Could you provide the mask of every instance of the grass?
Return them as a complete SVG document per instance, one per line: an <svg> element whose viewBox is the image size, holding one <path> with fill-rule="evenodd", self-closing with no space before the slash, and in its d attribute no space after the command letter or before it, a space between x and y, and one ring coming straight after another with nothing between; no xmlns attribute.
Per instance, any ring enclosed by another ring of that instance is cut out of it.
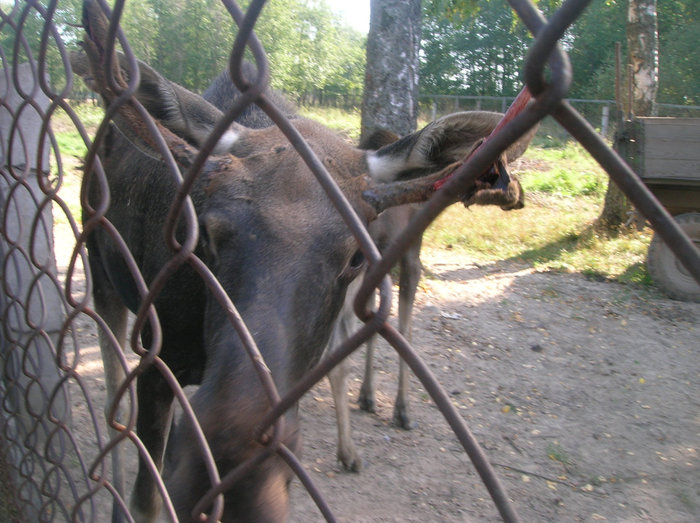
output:
<svg viewBox="0 0 700 523"><path fill-rule="evenodd" d="M590 277L648 285L650 281L643 263L651 236L650 231L628 230L613 236L601 233L594 225L601 211L607 183L607 175L579 144L571 142L554 147L535 145L527 151L517 173L526 193L526 205L524 209L507 213L492 207L471 208L467 213L457 205L449 208L433 223L424 236L424 245L428 248L457 250L483 263L504 260L524 262L542 270L557 270L582 273Z"/></svg>
<svg viewBox="0 0 700 523"><path fill-rule="evenodd" d="M599 233L594 224L600 213L607 184L607 175L579 144L549 135L546 131L539 133L519 164L514 166L526 193L526 207L518 211L506 212L490 207L473 207L467 210L458 205L450 207L433 223L424 236L424 249L452 249L482 263L504 260L525 263L541 270L553 270L581 273L596 279L609 279L625 283L650 284L644 262L651 235L649 228L643 231L629 230L614 236ZM73 214L78 217L80 212L77 197L80 181L79 163L85 152L82 140L67 116L58 114L54 126L65 165L63 183L67 193L73 193L72 197L64 196ZM318 121L356 142L359 136L360 111L347 112L340 109L311 107L300 109L301 115ZM75 110L92 135L102 115L102 109L91 104L80 104Z"/></svg>
<svg viewBox="0 0 700 523"><path fill-rule="evenodd" d="M82 176L81 165L87 151L85 144L75 125L66 112L59 110L52 116L52 127L58 144L62 166L61 188L58 195L66 202L72 215L79 222L81 213L80 208L79 195ZM86 130L88 135L91 139L105 112L101 107L90 103L76 104L73 108ZM54 207L54 220L60 223L67 223L67 218L58 208ZM51 170L54 177L58 176L58 168L56 159L52 159Z"/></svg>
<svg viewBox="0 0 700 523"><path fill-rule="evenodd" d="M532 146L528 151L527 157L536 168L525 168L519 172L525 190L569 197L590 196L602 199L607 187L607 175L582 147L578 143L570 141L556 147Z"/></svg>
<svg viewBox="0 0 700 523"><path fill-rule="evenodd" d="M337 108L307 107L301 108L299 112L301 116L321 122L329 128L345 136L355 143L359 142L361 121L361 118L359 109L350 112Z"/></svg>
<svg viewBox="0 0 700 523"><path fill-rule="evenodd" d="M429 249L450 249L462 252L465 256L483 263L502 260L522 262L541 270L556 270L582 273L594 278L648 284L649 280L643 263L650 238L649 231L630 231L611 237L598 233L593 225L600 211L600 206L589 198L567 198L537 195L531 195L522 210L505 213L499 209L487 207L464 210L457 205L447 209L425 232L423 245Z"/></svg>

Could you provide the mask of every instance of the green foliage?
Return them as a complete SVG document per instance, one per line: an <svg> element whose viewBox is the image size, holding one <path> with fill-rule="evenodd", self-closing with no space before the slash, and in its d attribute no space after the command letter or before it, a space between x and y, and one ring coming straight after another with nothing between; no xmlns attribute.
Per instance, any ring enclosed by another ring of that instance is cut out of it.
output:
<svg viewBox="0 0 700 523"><path fill-rule="evenodd" d="M363 86L365 55L365 37L342 23L323 0L276 0L265 5L255 31L267 51L272 74L272 87L299 95L316 90L327 90L337 93L357 92ZM237 31L237 26L220 0L142 0L126 2L121 24L130 47L138 58L147 62L166 77L196 92L204 90L215 76L226 68ZM48 15L44 8L21 3L13 11L10 3L2 1L2 11L12 12L12 18L29 43L28 48L20 53L20 61L26 61L30 55L36 59L39 53L42 31ZM60 0L52 20L58 28L57 34L68 48L75 48L82 38L81 21L81 0ZM47 49L48 72L54 86L65 83L65 69L56 42L49 37ZM17 38L12 26L4 23L0 41L5 56L11 57ZM85 90L79 82L77 90Z"/></svg>
<svg viewBox="0 0 700 523"><path fill-rule="evenodd" d="M356 31L342 24L339 18L329 8L325 2L314 2L310 0L281 0L266 4L256 28L256 32L268 55L272 72L272 85L275 89L299 95L317 90L328 90L338 93L348 93L361 89L363 85L365 58L365 37Z"/></svg>
<svg viewBox="0 0 700 523"><path fill-rule="evenodd" d="M425 14L433 18L444 18L456 23L463 22L468 18L476 14L479 10L479 0L433 0L424 3L424 10Z"/></svg>
<svg viewBox="0 0 700 523"><path fill-rule="evenodd" d="M574 71L574 80L570 95L575 98L592 98L613 99L615 83L615 42L622 43L622 65L626 64L626 42L627 0L593 0L588 8L571 29L569 53ZM697 66L700 61L700 49L697 45L697 35L700 30L700 3L670 0L657 4L659 44L659 89L656 102L693 105L700 104L700 70ZM622 81L626 82L624 69Z"/></svg>
<svg viewBox="0 0 700 523"><path fill-rule="evenodd" d="M700 48L697 43L697 36L700 32L700 1L673 1L659 2L658 7L659 47L660 45L659 60L660 72L658 102L700 105Z"/></svg>
<svg viewBox="0 0 700 523"><path fill-rule="evenodd" d="M515 93L522 79L518 76L531 38L505 0L433 0L424 4L423 58L421 68L421 92L433 94L481 94L510 96ZM573 98L613 99L615 95L615 43L621 42L623 68L626 61L627 0L593 0L564 37L563 44L570 57L574 74L569 96ZM700 105L700 48L697 44L697 36L700 32L700 1L668 0L657 4L659 43L659 89L657 101L661 103ZM540 0L536 5L545 13L552 12L561 3L557 0Z"/></svg>
<svg viewBox="0 0 700 523"><path fill-rule="evenodd" d="M615 43L621 42L623 51L623 64L625 60L627 1L593 0L589 6L570 30L570 47L568 51L574 72L574 81L570 95L575 98L615 99Z"/></svg>
<svg viewBox="0 0 700 523"><path fill-rule="evenodd" d="M531 38L505 0L432 0L423 3L423 47L420 79L422 93L514 95L521 85L520 72ZM322 91L342 94L360 91L363 86L366 37L345 26L323 0L276 0L267 3L255 30L268 53L271 66L273 87L297 95ZM126 2L122 25L134 52L169 78L196 91L201 91L227 64L237 27L219 0L142 0ZM609 99L614 97L615 75L615 42L622 42L624 64L626 57L626 0L594 0L565 36L564 46L569 53L575 73L569 97ZM55 89L67 87L59 37L69 51L82 37L80 26L81 0L58 0L53 13L46 7L50 2L13 2L1 0L0 8L12 21L3 25L0 42L4 56L12 57L17 43L20 62L37 58L40 52L44 22L49 16L58 30L45 39L46 70ZM660 72L658 102L700 105L700 48L696 42L700 27L700 1L669 0L658 3L659 53ZM560 0L540 0L536 5L547 14L560 4ZM26 48L18 44L17 30L22 31L27 43ZM72 89L85 91L80 81Z"/></svg>
<svg viewBox="0 0 700 523"><path fill-rule="evenodd" d="M4 1L0 2L0 9L10 22L3 23L0 35L0 47L5 60L13 62L16 51L16 64L32 61L38 63L41 54L45 54L45 73L54 89L58 91L68 90L65 71L67 67L61 54L62 47L74 45L79 39L80 30L78 29L81 0L63 0L57 4L54 12L49 11L40 3L19 2L15 3ZM55 24L57 31L44 34L45 23L48 19ZM22 34L23 38L17 38L17 34Z"/></svg>
<svg viewBox="0 0 700 523"><path fill-rule="evenodd" d="M607 176L579 143L568 141L564 145L553 148L531 147L528 151L528 157L541 168L535 169L524 169L520 174L521 182L526 192L539 192L568 197L587 196L598 198L602 201L607 187ZM546 168L542 169L543 164Z"/></svg>
<svg viewBox="0 0 700 523"><path fill-rule="evenodd" d="M325 3L308 0L279 0L266 4L256 25L256 33L267 53L272 74L272 88L300 95L315 89L332 89L338 92L348 92L361 88L364 68L364 39L356 32L342 24ZM139 3L130 2L131 9L124 17L125 30L137 54L170 79L195 91L202 91L216 75L226 68L238 28L219 0L145 0Z"/></svg>
<svg viewBox="0 0 700 523"><path fill-rule="evenodd" d="M235 24L219 0L144 0L140 2L127 2L121 23L130 46L138 58L144 60L169 79L195 91L201 91L206 88L214 77L226 67L229 53L235 37Z"/></svg>
<svg viewBox="0 0 700 523"><path fill-rule="evenodd" d="M520 72L530 40L529 34L505 0L490 0L477 3L478 10L472 10L475 16L456 21L454 17L448 18L443 12L437 13L433 7L426 8L423 23L423 45L421 65L421 92L426 93L442 93L472 95L491 95L514 96L521 88Z"/></svg>
<svg viewBox="0 0 700 523"><path fill-rule="evenodd" d="M488 8L493 3L501 3L497 0L431 0L423 3L424 14L429 17L434 18L444 18L456 24L465 22L468 19L477 15L482 8ZM556 8L562 2L559 0L534 0L534 4L545 13L549 12Z"/></svg>

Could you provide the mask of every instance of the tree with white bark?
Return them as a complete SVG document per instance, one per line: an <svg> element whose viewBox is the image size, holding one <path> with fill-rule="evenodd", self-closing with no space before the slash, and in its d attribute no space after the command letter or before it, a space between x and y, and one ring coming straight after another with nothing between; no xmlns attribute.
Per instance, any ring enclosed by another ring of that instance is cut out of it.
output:
<svg viewBox="0 0 700 523"><path fill-rule="evenodd" d="M628 61L632 87L632 97L630 101L632 112L635 116L653 116L655 112L656 97L658 89L658 49L657 0L629 0L628 5L627 35L628 53ZM604 229L613 232L617 230L626 223L629 204L624 194L611 180L606 193L604 207L597 223Z"/></svg>

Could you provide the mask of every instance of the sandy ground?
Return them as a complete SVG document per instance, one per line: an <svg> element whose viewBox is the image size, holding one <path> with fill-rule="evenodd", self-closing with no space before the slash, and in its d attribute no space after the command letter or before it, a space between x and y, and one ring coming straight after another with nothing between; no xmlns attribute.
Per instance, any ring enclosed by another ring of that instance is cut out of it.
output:
<svg viewBox="0 0 700 523"><path fill-rule="evenodd" d="M653 291L585 279L581 275L546 272L512 264L476 265L449 250L423 253L425 273L417 298L413 343L442 384L487 453L523 521L621 521L688 522L700 520L700 305L670 301ZM415 378L410 388L414 430L400 430L391 424L397 365L393 351L382 341L376 363L378 371L378 412L372 415L356 409L363 354L352 357L351 399L355 441L363 457L364 469L358 474L343 472L336 460L336 431L332 399L325 380L301 401L305 465L340 522L494 521L499 515L469 460L436 407ZM76 445L87 464L94 456L93 446L101 420L104 384L93 322L79 318L80 380L72 382ZM292 522L323 521L312 501L295 480L292 495ZM108 497L104 491L95 497L95 521L108 521ZM129 466L133 473L136 451L131 447ZM89 416L88 401L96 412L94 420Z"/></svg>

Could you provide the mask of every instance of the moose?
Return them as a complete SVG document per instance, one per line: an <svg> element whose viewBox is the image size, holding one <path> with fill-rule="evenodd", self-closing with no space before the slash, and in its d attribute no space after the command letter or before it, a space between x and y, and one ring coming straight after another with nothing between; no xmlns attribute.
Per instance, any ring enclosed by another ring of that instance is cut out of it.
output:
<svg viewBox="0 0 700 523"><path fill-rule="evenodd" d="M362 466L362 460L353 442L349 410L347 382L348 367L346 359L331 371L328 376L331 387L336 413L338 437L337 458L346 471L358 472ZM399 260L398 327L401 334L411 341L412 335L412 316L415 297L422 270L420 255L423 237L418 237L403 254ZM368 229L372 238L382 253L405 227L420 208L420 203L388 208L374 221L370 223ZM327 350L331 351L351 335L360 322L353 310L355 293L361 278L357 278L349 287L345 303L336 321ZM408 389L409 371L407 364L399 358L398 380L393 412L393 424L409 431L413 426L409 411ZM376 412L376 391L373 362L375 336L367 339L364 372L357 403L361 409L370 412ZM360 149L375 150L398 141L399 137L391 131L379 129L369 135L360 145ZM505 151L509 163L522 156L537 130L536 125ZM484 122L489 122L492 130L503 117L501 113L482 111L470 112ZM505 211L523 208L523 202L519 200L500 206ZM486 204L491 202L481 201Z"/></svg>
<svg viewBox="0 0 700 523"><path fill-rule="evenodd" d="M179 188L133 103L121 105L98 147L107 187L86 171L84 220L90 221L91 208L109 199L103 220L112 226L91 229L87 243L95 309L110 329L101 329L100 340L110 406L118 394L125 372L115 345L126 346L127 311L137 312L143 303L142 284L160 286L153 304L158 322L145 322L140 333L144 351L160 341L159 357L181 386L200 384L189 401L221 477L260 452L263 457L256 467L245 470L224 493L223 522L274 522L287 520L291 470L278 452L263 453L267 439L255 433L272 404L256 371L261 365L268 369L280 396L284 396L321 357L351 282L363 271L365 263L359 244L308 167L277 126L247 127L245 120L230 125L203 166L189 195L198 219L198 238L193 253L214 275L252 336L264 362L251 359L227 308L191 264L183 264L163 282L160 273L175 255L163 234L171 204ZM292 121L366 226L390 206L426 200L434 191L434 183L452 172L479 139L491 133L494 121L464 112L439 119L418 132L374 151L361 150L317 123L297 117ZM186 418L173 425L173 392L159 365L145 366L138 377L136 431L156 468L163 471L168 496L180 521L199 520L198 504L211 488L206 459L193 444L197 427ZM212 88L203 98L166 79L143 62L137 64L140 82L133 96L149 112L180 170L186 171L223 115L221 109L230 105L231 90ZM86 33L83 54L73 56L74 69L109 107L136 72L121 55L107 57L108 20L95 0L85 0L83 20ZM465 202L516 205L523 201L520 186L501 163L500 173L486 172L461 195ZM140 522L154 521L164 503L148 462L141 454L129 507L133 519ZM295 454L300 451L300 431L296 408L289 408L274 439ZM125 488L119 445L113 452L114 486L121 493ZM140 273L137 279L118 244L125 244ZM115 501L113 521L124 519L122 505ZM175 237L185 237L183 220L178 221Z"/></svg>

